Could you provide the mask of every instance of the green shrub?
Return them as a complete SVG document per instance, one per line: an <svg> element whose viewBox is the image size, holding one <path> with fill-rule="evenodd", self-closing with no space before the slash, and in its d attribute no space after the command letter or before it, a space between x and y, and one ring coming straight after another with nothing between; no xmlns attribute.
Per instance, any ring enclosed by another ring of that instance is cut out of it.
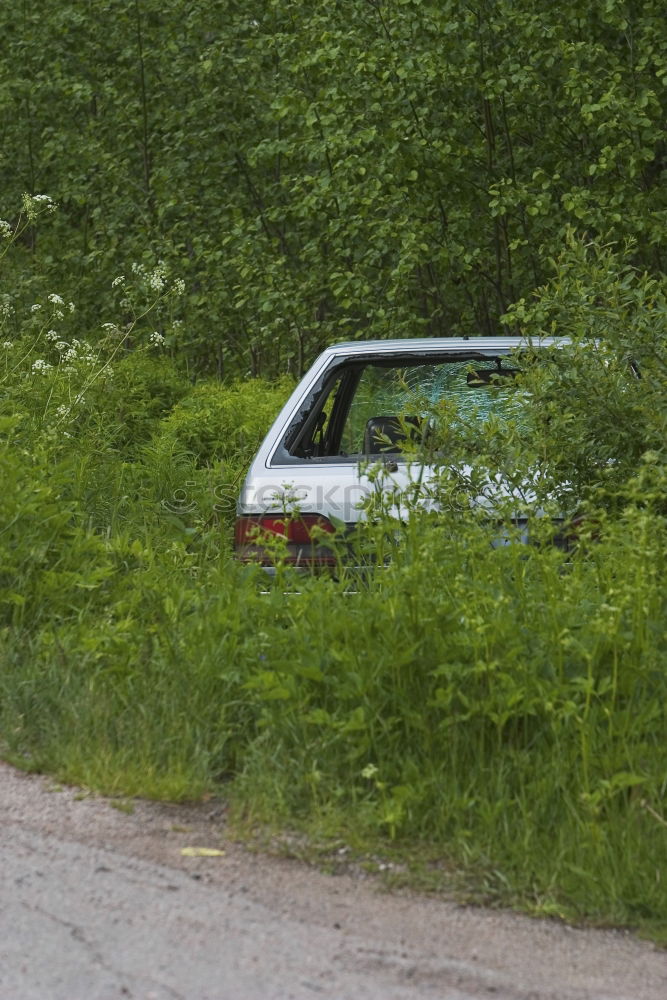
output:
<svg viewBox="0 0 667 1000"><path fill-rule="evenodd" d="M162 423L158 440L173 445L176 450L190 451L201 465L209 465L221 459L233 467L250 461L293 386L293 380L285 376L273 383L260 379L254 379L241 383L226 384L208 381L197 384Z"/></svg>
<svg viewBox="0 0 667 1000"><path fill-rule="evenodd" d="M68 493L66 485L72 472L72 460L63 460L55 465L43 448L30 452L11 438L12 422L6 418L0 423L0 427L10 439L0 443L0 476L3 486L0 499L0 623L23 623L28 630L37 629L45 621L50 623L84 613L96 593L104 586L111 571L102 540L84 529L82 513Z"/></svg>
<svg viewBox="0 0 667 1000"><path fill-rule="evenodd" d="M625 254L612 246L587 244L570 234L565 249L556 264L554 279L538 291L531 302L522 300L514 305L505 320L529 338L557 335L571 338L571 349L553 352L548 362L536 367L526 386L535 396L534 448L539 456L548 460L554 476L570 483L576 495L622 505L625 484L633 482L644 460L661 470L663 490L667 481L667 281L637 271L627 263Z"/></svg>

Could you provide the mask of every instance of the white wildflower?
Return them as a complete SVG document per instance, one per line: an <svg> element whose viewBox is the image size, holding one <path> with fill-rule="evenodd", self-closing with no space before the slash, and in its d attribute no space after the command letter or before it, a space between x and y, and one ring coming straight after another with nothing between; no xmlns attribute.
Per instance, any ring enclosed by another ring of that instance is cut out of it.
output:
<svg viewBox="0 0 667 1000"><path fill-rule="evenodd" d="M22 209L29 221L34 220L42 211L52 212L56 210L56 205L49 196L44 194L32 195L24 193L22 197Z"/></svg>
<svg viewBox="0 0 667 1000"><path fill-rule="evenodd" d="M112 284L111 282L112 288L116 287L125 283L125 275L119 275L113 279Z"/></svg>
<svg viewBox="0 0 667 1000"><path fill-rule="evenodd" d="M56 349L60 352L65 351L69 346L68 342L62 341L58 341L55 345Z"/></svg>
<svg viewBox="0 0 667 1000"><path fill-rule="evenodd" d="M13 343L10 341L4 341L2 345L5 350L9 350L13 347Z"/></svg>
<svg viewBox="0 0 667 1000"><path fill-rule="evenodd" d="M40 303L34 303L31 307L31 312L35 313L39 311L42 307Z"/></svg>
<svg viewBox="0 0 667 1000"><path fill-rule="evenodd" d="M50 293L47 297L48 301L56 305L64 305L64 301L62 297L55 293Z"/></svg>
<svg viewBox="0 0 667 1000"><path fill-rule="evenodd" d="M164 289L166 282L164 267L160 261L151 273L149 274L147 279L149 287L156 292L160 292Z"/></svg>
<svg viewBox="0 0 667 1000"><path fill-rule="evenodd" d="M144 265L136 262L133 262L131 266L131 270L133 274L142 275L142 277L145 273L145 269Z"/></svg>
<svg viewBox="0 0 667 1000"><path fill-rule="evenodd" d="M14 311L14 308L10 296L4 292L0 297L0 317L7 319Z"/></svg>
<svg viewBox="0 0 667 1000"><path fill-rule="evenodd" d="M76 359L78 355L76 350L74 347L70 347L63 355L63 359L67 362L71 361Z"/></svg>
<svg viewBox="0 0 667 1000"><path fill-rule="evenodd" d="M62 405L56 408L56 415L61 418L67 417L70 413L70 406Z"/></svg>
<svg viewBox="0 0 667 1000"><path fill-rule="evenodd" d="M149 337L149 341L156 346L164 344L165 340L164 336L157 331L154 331Z"/></svg>
<svg viewBox="0 0 667 1000"><path fill-rule="evenodd" d="M11 225L5 220L0 219L0 238L9 238L12 236L13 232Z"/></svg>
<svg viewBox="0 0 667 1000"><path fill-rule="evenodd" d="M175 295L180 296L184 293L185 289L185 281L181 278L174 280L173 289Z"/></svg>
<svg viewBox="0 0 667 1000"><path fill-rule="evenodd" d="M32 365L32 370L34 374L39 372L44 373L51 369L52 365L41 359L35 360Z"/></svg>
<svg viewBox="0 0 667 1000"><path fill-rule="evenodd" d="M76 307L74 302L70 301L68 304L69 312L72 313L75 311Z"/></svg>
<svg viewBox="0 0 667 1000"><path fill-rule="evenodd" d="M46 339L50 341L57 341L59 337L57 330L49 329L45 335Z"/></svg>
<svg viewBox="0 0 667 1000"><path fill-rule="evenodd" d="M103 323L101 328L105 331L109 333L116 332L118 329L118 325L112 322L106 322L108 323Z"/></svg>

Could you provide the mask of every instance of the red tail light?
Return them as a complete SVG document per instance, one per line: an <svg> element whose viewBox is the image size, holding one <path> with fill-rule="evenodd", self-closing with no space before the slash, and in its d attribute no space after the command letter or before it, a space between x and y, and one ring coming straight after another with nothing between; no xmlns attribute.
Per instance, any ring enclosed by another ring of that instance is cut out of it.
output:
<svg viewBox="0 0 667 1000"><path fill-rule="evenodd" d="M236 519L235 546L237 556L245 561L258 561L265 565L271 565L275 558L271 553L269 543L272 535L286 540L284 561L294 564L319 565L330 565L335 563L335 558L331 551L322 546L320 536L322 532L333 534L335 530L334 526L327 518L317 514L303 514L297 517L279 515L242 516Z"/></svg>

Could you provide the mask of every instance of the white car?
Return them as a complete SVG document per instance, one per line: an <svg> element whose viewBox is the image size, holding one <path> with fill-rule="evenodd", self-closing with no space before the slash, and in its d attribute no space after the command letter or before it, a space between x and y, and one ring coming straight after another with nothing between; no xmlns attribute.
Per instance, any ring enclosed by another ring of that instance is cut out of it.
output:
<svg viewBox="0 0 667 1000"><path fill-rule="evenodd" d="M365 515L365 502L377 490L379 477L398 517L402 516L400 496L414 493L414 482L428 483L430 473L400 446L410 437L423 437L429 421L424 412L425 403L439 404L447 400L477 421L516 405L515 394L502 389L517 372L512 356L561 345L556 337L529 343L517 337L459 339L450 338L412 339L340 343L324 350L300 382L278 416L249 468L237 505L236 552L240 559L258 561L268 566L274 561L267 539L276 534L286 546L286 561L303 567L334 561L322 538L343 526L351 530ZM484 504L489 499L480 494L474 501Z"/></svg>

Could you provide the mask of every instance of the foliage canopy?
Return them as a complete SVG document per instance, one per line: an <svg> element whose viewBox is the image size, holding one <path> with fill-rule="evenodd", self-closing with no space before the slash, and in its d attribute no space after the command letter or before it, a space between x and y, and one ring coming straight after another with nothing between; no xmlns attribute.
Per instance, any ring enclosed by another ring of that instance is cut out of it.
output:
<svg viewBox="0 0 667 1000"><path fill-rule="evenodd" d="M25 192L47 191L63 208L48 233L27 232L24 245L38 284L43 278L75 295L88 328L98 324L100 303L109 303L109 275L127 272L131 261L176 263L189 288L177 316L186 323L177 337L168 323L161 329L193 365L222 374L299 372L321 346L341 338L495 333L508 305L543 282L547 257L557 255L568 224L599 238L635 239L634 263L653 272L662 271L666 211L667 25L660 1L583 4L578 0L537 7L527 0L367 0L353 4L328 0L191 0L109 0L93 9L83 0L54 5L4 5L0 18L4 55L0 81L0 111L5 155L0 164L0 184L11 205Z"/></svg>

